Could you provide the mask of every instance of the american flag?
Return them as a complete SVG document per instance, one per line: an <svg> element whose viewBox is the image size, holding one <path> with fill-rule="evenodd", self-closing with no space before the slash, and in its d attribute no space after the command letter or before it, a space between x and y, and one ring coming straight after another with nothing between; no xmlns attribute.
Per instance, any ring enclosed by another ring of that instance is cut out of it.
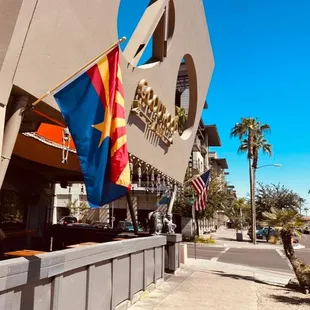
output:
<svg viewBox="0 0 310 310"><path fill-rule="evenodd" d="M192 184L198 195L198 196L195 201L194 206L197 211L200 210L206 209L206 204L210 180L210 170L208 170L198 177L193 180Z"/></svg>

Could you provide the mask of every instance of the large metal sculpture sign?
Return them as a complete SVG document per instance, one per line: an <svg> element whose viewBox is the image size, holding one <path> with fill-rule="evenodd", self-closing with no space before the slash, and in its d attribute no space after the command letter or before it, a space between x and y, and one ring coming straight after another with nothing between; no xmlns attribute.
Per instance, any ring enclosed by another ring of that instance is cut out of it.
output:
<svg viewBox="0 0 310 310"><path fill-rule="evenodd" d="M142 15L121 56L127 122L128 146L130 153L179 182L183 182L186 169L207 93L214 65L212 51L203 4L202 0L151 0ZM20 47L13 45L17 50L12 52L11 59L19 54L17 67L13 71L12 84L35 97L39 97L50 89L51 85L55 85L127 33L118 32L118 13L122 2L132 0L62 1L39 0L27 2L27 11L23 5L19 14L25 14L24 18L20 18L20 29L28 29ZM176 87L179 68L183 60L188 71L189 91L189 108L184 132L180 135L177 130L177 121L175 113ZM61 114L50 108L59 109L52 98L48 98L37 106L38 110L61 120ZM151 54L149 60L142 65L140 59L151 41ZM147 97L147 113L142 109ZM12 43L18 38L19 32L13 35ZM139 116L129 111L139 109ZM141 93L137 95L137 84ZM131 5L130 9L137 9ZM131 17L127 14L126 19Z"/></svg>

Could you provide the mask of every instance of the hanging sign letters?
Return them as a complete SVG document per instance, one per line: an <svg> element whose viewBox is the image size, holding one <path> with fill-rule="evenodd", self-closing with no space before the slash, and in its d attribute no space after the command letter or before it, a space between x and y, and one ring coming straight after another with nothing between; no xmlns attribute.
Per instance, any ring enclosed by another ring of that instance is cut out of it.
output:
<svg viewBox="0 0 310 310"><path fill-rule="evenodd" d="M139 118L145 121L148 125L150 130L152 130L166 145L170 146L173 142L173 134L177 131L178 127L178 117L174 117L168 112L166 107L155 93L152 87L148 86L148 82L145 80L141 80L138 84L136 91L134 100L131 108L131 112L136 114Z"/></svg>

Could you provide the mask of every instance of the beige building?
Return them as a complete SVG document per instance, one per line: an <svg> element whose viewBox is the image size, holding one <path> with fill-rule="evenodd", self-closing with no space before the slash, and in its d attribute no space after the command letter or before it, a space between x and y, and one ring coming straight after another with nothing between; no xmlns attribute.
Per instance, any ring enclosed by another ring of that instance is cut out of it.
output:
<svg viewBox="0 0 310 310"><path fill-rule="evenodd" d="M204 125L202 121L200 121L193 147L191 156L190 160L190 164L193 168L201 173L210 168L211 166L209 151L209 147L220 147L221 145L220 137L219 136L216 125Z"/></svg>
<svg viewBox="0 0 310 310"><path fill-rule="evenodd" d="M194 168L193 172L198 170L200 174L208 169L212 168L214 172L215 176L219 180L222 187L228 186L225 176L229 174L226 170L228 166L226 158L218 158L217 153L210 150L210 147L221 147L221 142L216 125L204 125L202 121L200 121L192 151L192 153L189 162L189 168ZM211 219L207 219L199 220L199 234L201 235L207 233L214 232L217 227L226 225L228 218L220 211ZM181 227L180 231L183 235L190 236L197 232L196 225L192 220L192 218L183 217L179 219L179 224Z"/></svg>
<svg viewBox="0 0 310 310"><path fill-rule="evenodd" d="M215 172L215 175L218 179L219 180L222 187L226 186L226 182L225 177L226 173L225 170L228 169L228 164L226 158L219 158L216 152L209 152L209 160L214 172Z"/></svg>
<svg viewBox="0 0 310 310"><path fill-rule="evenodd" d="M35 257L11 259L0 265L2 283L0 309L126 309L153 288L164 281L165 271L174 272L180 267L179 247L180 235L140 237L129 235L120 238L115 230L106 231L92 227L80 226L71 227L50 225L55 215L54 208L58 198L54 196L54 185L60 183L66 196L70 184L83 182L78 159L73 145L66 134L64 120L51 94L33 108L31 104L94 57L119 41L117 23L121 0L9 0L0 2L0 150L1 154L0 175L0 222L6 238L1 240L0 259L7 259L5 252L28 249L12 255L35 255ZM134 216L146 207L152 194L155 198L168 184L177 185L182 183L199 124L214 66L214 61L203 4L202 0L152 0L144 12L125 49L121 54L121 66L124 86L127 127L132 183L137 185L133 193ZM184 132L180 135L175 129L175 113L178 71L183 58L188 72L189 95L188 116ZM142 66L138 65L141 55L152 38L152 57ZM115 203L115 209L123 210L119 218L127 217L126 201L120 200ZM96 246L81 242L97 242ZM145 189L151 193L145 196ZM77 187L77 196L81 189Z"/></svg>
<svg viewBox="0 0 310 310"><path fill-rule="evenodd" d="M82 182L78 159L72 147L65 148L61 132L55 141L43 132L42 124L64 124L64 120L51 94L32 109L32 103L91 59L113 44L118 41L117 26L117 18L120 1L101 0L95 1L85 1L13 0L0 2L0 150L1 154L0 181L2 201L0 212L2 222L14 222L13 226L24 232L25 238L40 247L44 247L44 236L53 217L54 202L53 184L60 183ZM139 169L145 172L146 168L153 170L155 180L159 176L162 184L168 182L173 185L182 183L200 120L214 65L213 55L202 1L156 0L149 5L121 56L121 67L123 76L128 126L128 145L131 156L132 172L135 183L147 182L145 173L139 178ZM173 133L166 139L162 139L147 121L132 111L132 105L139 103L138 85L144 85L139 90L146 91L146 83L154 92L173 119L174 115L177 83L176 77L183 58L188 72L188 118L183 134ZM152 56L146 65L137 65L146 45L153 38ZM63 164L63 153L68 150L68 162ZM147 201L141 198L139 208L143 209ZM27 237L27 231L31 231L31 238Z"/></svg>

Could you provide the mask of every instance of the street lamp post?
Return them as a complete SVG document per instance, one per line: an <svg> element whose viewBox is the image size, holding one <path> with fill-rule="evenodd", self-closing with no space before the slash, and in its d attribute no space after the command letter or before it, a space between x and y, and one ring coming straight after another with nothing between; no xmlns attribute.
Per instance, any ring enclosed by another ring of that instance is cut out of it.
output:
<svg viewBox="0 0 310 310"><path fill-rule="evenodd" d="M256 168L251 167L252 171L253 175L252 173L251 192L251 200L252 218L252 239L253 244L256 244L256 213L255 198L256 180L256 170L266 167L282 167L282 165L280 164L265 164L267 165L263 165Z"/></svg>
<svg viewBox="0 0 310 310"><path fill-rule="evenodd" d="M266 164L268 165L263 165L256 168L256 170L261 168L270 166L271 167L282 167L282 165L280 164Z"/></svg>

